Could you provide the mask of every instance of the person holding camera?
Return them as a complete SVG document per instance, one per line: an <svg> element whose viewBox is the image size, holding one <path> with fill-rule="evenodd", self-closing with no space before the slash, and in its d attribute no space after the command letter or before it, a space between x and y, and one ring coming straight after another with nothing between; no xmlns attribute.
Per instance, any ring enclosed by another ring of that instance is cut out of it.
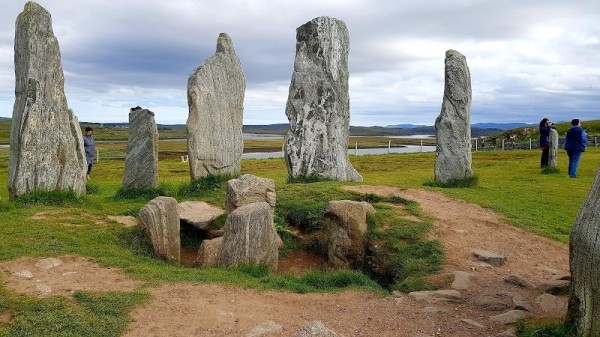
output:
<svg viewBox="0 0 600 337"><path fill-rule="evenodd" d="M548 118L543 118L539 124L540 140L540 146L542 149L541 164L541 168L548 166L549 162L549 136L551 128L553 124Z"/></svg>

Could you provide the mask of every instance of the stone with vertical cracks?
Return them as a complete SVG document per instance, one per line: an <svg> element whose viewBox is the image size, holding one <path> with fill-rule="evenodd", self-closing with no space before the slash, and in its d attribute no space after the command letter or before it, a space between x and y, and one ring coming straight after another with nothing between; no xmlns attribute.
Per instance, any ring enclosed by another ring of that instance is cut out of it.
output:
<svg viewBox="0 0 600 337"><path fill-rule="evenodd" d="M12 114L8 182L9 196L15 198L35 190L54 191L67 191L71 190L77 194L85 194L86 172L87 167L84 150L82 134L77 118L68 107L64 89L64 78L58 41L53 32L50 13L35 2L27 2L23 12L17 17L14 50L15 76L15 101Z"/></svg>
<svg viewBox="0 0 600 337"><path fill-rule="evenodd" d="M256 202L267 202L274 211L276 201L275 182L271 179L263 178L248 174L245 174L237 179L232 179L227 182L227 191L225 203L225 208L227 212L231 212L237 208L244 205Z"/></svg>
<svg viewBox="0 0 600 337"><path fill-rule="evenodd" d="M148 189L156 187L158 183L158 140L159 136L153 111L137 107L131 109L129 115L129 122L127 151L125 163L125 172L122 185L123 189Z"/></svg>
<svg viewBox="0 0 600 337"><path fill-rule="evenodd" d="M173 198L160 196L152 200L141 209L139 213L139 224L145 231L148 238L157 254L168 261L180 262L180 221L177 209L177 201Z"/></svg>
<svg viewBox="0 0 600 337"><path fill-rule="evenodd" d="M205 176L227 174L238 175L241 168L241 158L243 150L242 128L243 124L243 105L246 83L241 64L236 54L230 37L226 33L221 33L218 38L216 52L192 73L188 80L188 96L189 114L187 122L189 163L191 179L197 179Z"/></svg>
<svg viewBox="0 0 600 337"><path fill-rule="evenodd" d="M198 267L204 268L215 267L218 265L218 258L219 254L222 244L222 237L220 237L210 240L203 240L200 246L196 260L193 262L193 266Z"/></svg>
<svg viewBox="0 0 600 337"><path fill-rule="evenodd" d="M549 150L548 162L548 166L553 167L557 167L557 158L559 143L559 135L556 129L552 128L550 131L549 136L548 146Z"/></svg>
<svg viewBox="0 0 600 337"><path fill-rule="evenodd" d="M348 66L349 34L344 22L330 17L318 17L299 27L296 33L296 53L294 67L286 109L286 114L289 121L289 130L286 137L284 155L288 172L291 177L312 176L341 181L362 181L362 177L352 166L349 160L347 147L349 136L350 115L348 85Z"/></svg>
<svg viewBox="0 0 600 337"><path fill-rule="evenodd" d="M441 111L435 122L437 144L435 166L435 180L444 183L458 179L465 179L473 176L472 166L471 145L470 115L471 101L471 84L470 73L464 56L455 50L447 50L445 64L445 83L443 103Z"/></svg>
<svg viewBox="0 0 600 337"><path fill-rule="evenodd" d="M225 267L236 266L245 264L266 265L269 269L273 271L277 270L278 260L278 251L281 241L274 226L273 219L273 213L270 205L265 202L258 202L242 206L230 213L226 221L222 243L218 258L218 267Z"/></svg>
<svg viewBox="0 0 600 337"><path fill-rule="evenodd" d="M327 237L328 255L328 263L330 267L339 268L362 268L364 262L365 252L365 235L367 231L367 226L366 217L368 212L375 212L373 206L366 202L361 202L346 200L330 201L326 208L324 216L324 229Z"/></svg>

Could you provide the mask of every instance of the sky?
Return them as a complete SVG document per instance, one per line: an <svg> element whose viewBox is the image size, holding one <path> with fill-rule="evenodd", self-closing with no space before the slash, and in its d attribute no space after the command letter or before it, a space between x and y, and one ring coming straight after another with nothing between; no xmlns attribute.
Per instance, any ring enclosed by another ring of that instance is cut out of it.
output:
<svg viewBox="0 0 600 337"><path fill-rule="evenodd" d="M155 111L157 124L184 124L188 118L187 79L195 69L215 53L217 37L221 31L229 35L242 65L246 81L244 124L287 123L285 109L295 56L296 28L319 16L328 16L344 21L350 35L349 84L351 125L380 126L405 123L433 125L440 112L443 98L445 50L454 49L465 55L471 76L472 90L471 123L512 122L536 123L544 117L559 121L600 119L600 1L596 0L321 0L287 1L282 0L38 0L51 13L54 33L59 41L68 103L81 122L128 122L129 107L139 106ZM0 117L11 117L14 101L14 41L16 16L23 10L25 1L0 0Z"/></svg>

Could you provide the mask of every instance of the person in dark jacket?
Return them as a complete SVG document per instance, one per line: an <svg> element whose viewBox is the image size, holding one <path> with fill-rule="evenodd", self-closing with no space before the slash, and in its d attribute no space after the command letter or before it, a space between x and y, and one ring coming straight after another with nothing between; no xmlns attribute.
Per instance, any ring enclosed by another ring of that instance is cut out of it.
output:
<svg viewBox="0 0 600 337"><path fill-rule="evenodd" d="M570 178L576 178L581 155L582 152L584 152L587 145L587 136L584 130L580 125L580 119L573 119L571 122L572 127L568 130L565 138L564 147L567 152L569 159L568 173Z"/></svg>
<svg viewBox="0 0 600 337"><path fill-rule="evenodd" d="M548 144L550 129L551 131L552 122L547 118L543 118L539 124L540 140L540 146L542 149L541 164L541 168L548 166L549 162L549 142Z"/></svg>
<svg viewBox="0 0 600 337"><path fill-rule="evenodd" d="M89 127L85 127L85 134L83 137L84 145L86 160L88 166L87 171L87 179L90 180L90 175L94 161L95 151L95 142L92 137L93 128Z"/></svg>

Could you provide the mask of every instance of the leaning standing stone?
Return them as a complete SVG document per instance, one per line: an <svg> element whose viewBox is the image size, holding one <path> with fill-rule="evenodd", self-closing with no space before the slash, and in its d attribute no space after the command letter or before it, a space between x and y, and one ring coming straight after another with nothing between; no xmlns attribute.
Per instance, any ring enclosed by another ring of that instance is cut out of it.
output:
<svg viewBox="0 0 600 337"><path fill-rule="evenodd" d="M446 183L452 180L469 178L473 176L472 168L470 119L471 97L471 86L470 73L464 56L458 52L449 49L446 53L445 68L445 85L442 109L435 123L437 144L436 149L435 174L435 181Z"/></svg>
<svg viewBox="0 0 600 337"><path fill-rule="evenodd" d="M139 224L145 231L156 253L163 258L169 261L180 262L180 220L177 210L178 202L173 198L160 196L152 200L141 209L139 215L140 220Z"/></svg>
<svg viewBox="0 0 600 337"><path fill-rule="evenodd" d="M312 176L342 181L362 181L362 177L351 165L348 158L349 119L348 66L349 36L345 23L339 20L327 17L319 17L297 28L296 56L286 109L286 114L289 121L289 130L287 134L284 153L288 172L291 177Z"/></svg>
<svg viewBox="0 0 600 337"><path fill-rule="evenodd" d="M123 179L123 189L145 189L157 187L158 181L158 133L153 111L137 107L131 109L129 115L129 134L125 164L125 173Z"/></svg>
<svg viewBox="0 0 600 337"><path fill-rule="evenodd" d="M210 175L228 174L235 175L239 174L241 167L241 157L243 150L242 128L243 124L243 104L246 83L241 65L233 47L230 37L222 32L218 37L216 53L194 71L188 81L188 94L189 116L187 122L189 163L191 180Z"/></svg>
<svg viewBox="0 0 600 337"><path fill-rule="evenodd" d="M58 190L71 190L78 194L85 194L86 170L86 162L81 131L78 121L68 106L64 91L64 78L58 41L54 35L49 12L35 2L28 2L16 21L15 43L14 48L15 76L16 81L15 92L16 97L12 115L8 183L10 197L14 198L35 190L53 191Z"/></svg>
<svg viewBox="0 0 600 337"><path fill-rule="evenodd" d="M557 167L557 158L559 142L559 135L557 131L553 128L550 129L548 145L549 147L549 165L547 166L553 167Z"/></svg>

